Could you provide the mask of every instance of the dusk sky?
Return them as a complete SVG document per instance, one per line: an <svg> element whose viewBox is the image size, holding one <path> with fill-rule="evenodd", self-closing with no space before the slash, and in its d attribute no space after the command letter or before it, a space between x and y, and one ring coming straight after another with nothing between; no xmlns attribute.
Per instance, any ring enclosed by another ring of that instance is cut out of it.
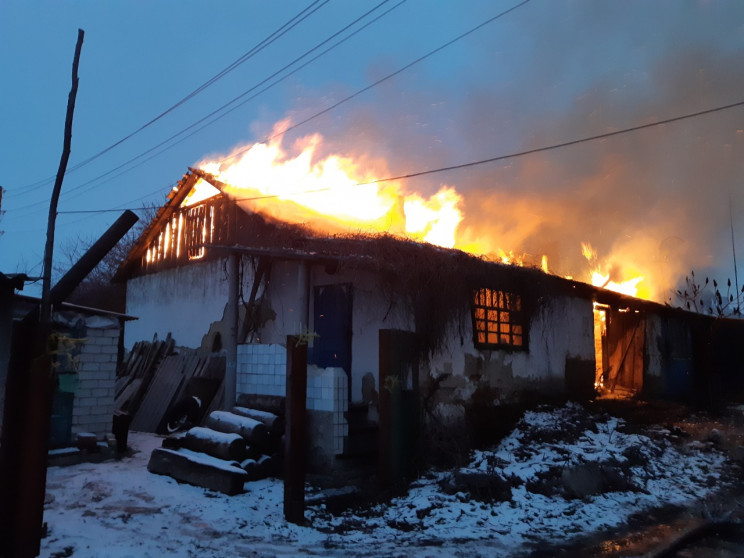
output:
<svg viewBox="0 0 744 558"><path fill-rule="evenodd" d="M744 102L744 3L737 1L494 0L484 1L291 1L27 2L3 0L0 106L0 184L5 190L0 221L0 272L40 275L50 196L62 149L64 122L77 29L85 30L74 119L71 156L58 210L56 254L78 237L90 243L126 209L162 204L170 188L198 161L226 156L236 147L266 140L277 121L302 122L385 77L392 77L290 131L281 139L290 151L294 141L317 132L324 137L322 153L384 160L387 176L398 176L523 152ZM733 278L731 224L740 262L744 258L744 105L626 134L404 181L404 189L430 196L446 184L463 196L461 233L469 238L487 236L505 251L548 257L553 271L583 279L581 242L589 242L608 271L628 265L657 284L652 296L659 301L689 270ZM84 165L76 167L141 128L235 62L308 7L305 19L202 91L117 146ZM242 94L235 110L199 131L200 123L170 142L157 146ZM364 29L272 87L265 88L369 22ZM292 66L283 68L371 10L370 14ZM445 47L452 40L484 23L481 28Z"/></svg>

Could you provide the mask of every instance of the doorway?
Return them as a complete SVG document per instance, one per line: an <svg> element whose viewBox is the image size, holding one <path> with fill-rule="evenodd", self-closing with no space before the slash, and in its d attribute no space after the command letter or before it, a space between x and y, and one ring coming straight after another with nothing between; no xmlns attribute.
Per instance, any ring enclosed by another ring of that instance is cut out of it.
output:
<svg viewBox="0 0 744 558"><path fill-rule="evenodd" d="M314 340L312 348L308 356L308 362L321 368L338 367L344 370L348 379L348 392L349 399L351 392L351 366L352 318L352 286L348 283L314 287L314 295L313 328L317 336Z"/></svg>
<svg viewBox="0 0 744 558"><path fill-rule="evenodd" d="M600 397L613 398L629 398L639 394L643 387L645 336L645 320L639 311L628 308L615 308L595 302L594 307L594 338L596 367L595 380L595 388Z"/></svg>

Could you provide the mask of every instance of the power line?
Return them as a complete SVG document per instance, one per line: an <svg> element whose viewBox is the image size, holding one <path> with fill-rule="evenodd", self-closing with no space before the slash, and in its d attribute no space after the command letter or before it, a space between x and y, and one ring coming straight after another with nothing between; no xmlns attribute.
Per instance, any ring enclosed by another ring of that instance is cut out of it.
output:
<svg viewBox="0 0 744 558"><path fill-rule="evenodd" d="M328 107L301 121L283 130L264 139L264 143L281 136L325 114L371 89L409 69L462 39L491 23L527 4L531 0L523 0L522 2L492 17L424 55L386 76L361 89ZM250 147L238 151L218 161L221 162L231 159L247 151Z"/></svg>
<svg viewBox="0 0 744 558"><path fill-rule="evenodd" d="M213 116L259 87L286 69L290 67L356 24L391 0L384 0L362 15L285 66L249 89L199 120L166 139L129 160L100 175L69 189L65 193L65 200L67 201L83 193L89 189L72 196L70 194L109 176L119 170L124 169L103 183L121 176L140 166L190 137L255 97L271 88L327 53L383 17L408 0L401 0L394 6L359 28L353 31L348 35L304 64L269 85L251 97L180 140L164 148L151 156L128 168L125 167L158 149L179 136ZM45 203L41 200L16 209L17 210L27 209Z"/></svg>
<svg viewBox="0 0 744 558"><path fill-rule="evenodd" d="M268 46L327 4L331 0L314 0L313 2L233 62L171 106L129 134L95 154L71 167L65 175L85 166L118 146L150 126L209 87L223 77L251 58L256 54ZM35 189L51 182L56 177L52 176L21 187L25 194L30 189ZM320 5L314 8L313 7L322 1Z"/></svg>
<svg viewBox="0 0 744 558"><path fill-rule="evenodd" d="M468 168L500 161L563 148L635 132L646 129L744 106L744 101L734 103L673 117L655 122L590 136L549 145L454 165L425 170L372 180L367 182L360 182L349 185L349 187L361 186L408 179L422 176ZM309 190L299 191L287 194L262 195L243 198L233 198L233 201L250 201L329 191L339 187L328 187ZM124 209L107 209L105 210L92 210L60 211L59 214L90 213L98 213L116 211L120 211Z"/></svg>

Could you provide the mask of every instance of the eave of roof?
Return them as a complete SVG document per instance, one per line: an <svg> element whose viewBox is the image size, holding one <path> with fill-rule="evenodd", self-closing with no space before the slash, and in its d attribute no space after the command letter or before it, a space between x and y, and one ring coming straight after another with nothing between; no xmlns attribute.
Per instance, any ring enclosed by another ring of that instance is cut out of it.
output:
<svg viewBox="0 0 744 558"><path fill-rule="evenodd" d="M112 311L64 302L56 309L62 310L78 312L91 315L103 315L112 317L124 321L130 321L139 319L137 317ZM15 300L33 307L41 303L41 298L25 295L15 294Z"/></svg>
<svg viewBox="0 0 744 558"><path fill-rule="evenodd" d="M555 286L565 292L572 292L578 295L591 298L595 302L614 306L636 309L654 310L660 313L681 313L708 319L712 317L695 313L668 305L627 295L582 282L547 273L537 268L523 267L485 260L455 249L446 249L428 244L415 242L400 238L398 242L418 245L424 249L450 253L477 260L511 274L526 275ZM324 250L316 250L317 246L339 244L350 239L331 237L307 237L302 239L302 243L311 249L302 248L278 247L207 245L207 249L257 256L271 257L275 259L313 261L318 263L345 262L352 260L359 264L372 263L374 259L371 255L363 253L351 254L340 254ZM115 275L113 281L121 281L126 279L134 265L140 261L145 249L160 230L160 223L168 219L178 208L199 179L203 180L224 193L227 186L213 175L199 169L189 168L189 171L169 194L167 202L158 212L153 220L140 237ZM236 204L243 212L248 211Z"/></svg>

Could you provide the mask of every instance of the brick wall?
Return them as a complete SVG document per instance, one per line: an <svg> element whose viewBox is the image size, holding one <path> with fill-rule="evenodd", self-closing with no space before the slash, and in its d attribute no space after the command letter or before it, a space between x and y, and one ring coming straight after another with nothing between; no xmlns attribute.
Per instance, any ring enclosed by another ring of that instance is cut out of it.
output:
<svg viewBox="0 0 744 558"><path fill-rule="evenodd" d="M94 433L100 440L112 432L112 418L114 410L114 388L115 384L119 333L119 327L98 328L88 327L86 333L86 341L83 345L77 377L72 418L72 437L81 432Z"/></svg>

